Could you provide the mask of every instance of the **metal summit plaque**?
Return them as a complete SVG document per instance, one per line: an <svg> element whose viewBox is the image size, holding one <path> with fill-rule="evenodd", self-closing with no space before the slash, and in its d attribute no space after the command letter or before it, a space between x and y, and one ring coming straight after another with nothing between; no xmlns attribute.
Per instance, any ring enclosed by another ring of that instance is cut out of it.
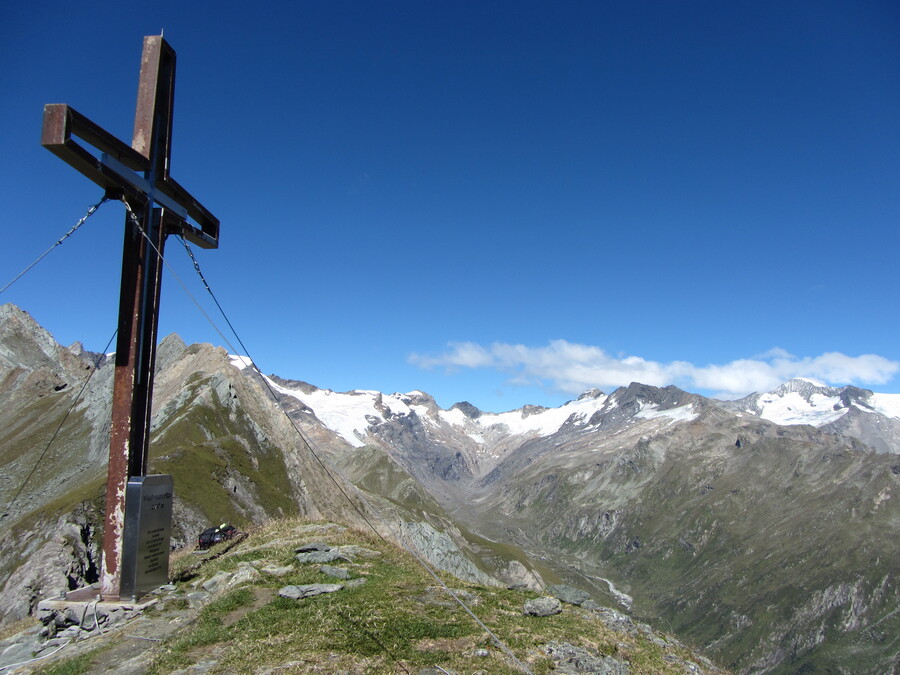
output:
<svg viewBox="0 0 900 675"><path fill-rule="evenodd" d="M125 501L126 518L123 542L121 587L120 598L131 598L136 600L153 589L168 583L168 572L173 496L173 479L169 474L132 477L127 483Z"/></svg>

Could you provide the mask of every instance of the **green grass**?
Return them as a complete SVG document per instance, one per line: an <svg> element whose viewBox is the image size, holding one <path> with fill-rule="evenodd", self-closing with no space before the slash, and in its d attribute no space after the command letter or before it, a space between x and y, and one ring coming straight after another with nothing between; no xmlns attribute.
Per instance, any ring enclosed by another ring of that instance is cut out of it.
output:
<svg viewBox="0 0 900 675"><path fill-rule="evenodd" d="M250 672L261 667L294 664L295 672L331 672L342 669L357 673L413 672L430 665L465 673L480 669L500 675L520 672L469 615L463 611L407 553L371 535L347 529L302 532L303 520L287 520L267 525L226 554L207 563L198 581L247 563L294 566L289 575L278 578L263 573L253 585L224 594L202 610L193 625L163 647L152 663L150 673L164 673L212 658L219 664L211 672ZM642 638L609 631L599 620L569 605L560 615L543 618L526 617L522 612L523 602L536 594L466 584L447 576L446 584L478 598L471 608L534 673L550 673L552 661L538 649L551 640L560 640L631 661L631 673L674 673L682 671L665 659L666 651ZM300 541L327 541L331 546L355 544L377 551L379 555L357 558L351 563L336 563L349 568L353 577L366 577L365 585L298 601L278 597L277 590L284 585L328 582L315 565L301 565L294 560L294 548ZM477 649L488 649L489 656L475 656Z"/></svg>
<svg viewBox="0 0 900 675"><path fill-rule="evenodd" d="M93 657L93 653L87 653L74 657L70 658L59 663L50 665L37 671L38 675L82 675L90 670L91 664Z"/></svg>

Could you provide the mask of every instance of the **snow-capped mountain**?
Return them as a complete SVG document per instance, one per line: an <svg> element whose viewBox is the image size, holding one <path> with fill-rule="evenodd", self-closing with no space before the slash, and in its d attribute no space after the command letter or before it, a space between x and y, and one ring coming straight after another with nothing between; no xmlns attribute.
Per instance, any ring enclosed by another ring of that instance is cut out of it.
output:
<svg viewBox="0 0 900 675"><path fill-rule="evenodd" d="M782 425L807 424L818 427L835 421L854 408L862 412L900 419L900 394L881 394L851 386L833 387L805 378L797 378L783 384L774 390L763 394L755 393L734 402L736 407Z"/></svg>
<svg viewBox="0 0 900 675"><path fill-rule="evenodd" d="M674 387L659 389L635 383L608 395L596 389L588 390L577 399L556 408L532 406L501 413L482 412L467 402L457 403L448 410L441 409L431 396L421 391L385 394L376 391L358 390L339 393L300 382L273 377L268 379L276 391L299 402L307 415L312 415L351 446L358 447L394 436L387 430L393 425L419 429L418 435L443 436L446 444L464 452L480 470L473 474L485 474L511 450L530 440L551 437L565 428L568 432L617 429L623 424L658 418L674 422L689 422L696 419L702 406L719 406L727 410L749 413L779 425L812 425L833 434L853 436L878 452L900 453L900 394L881 394L851 386L833 387L803 378L792 379L768 393L755 393L736 401L724 402L688 394ZM231 357L240 368L248 362L241 357Z"/></svg>
<svg viewBox="0 0 900 675"><path fill-rule="evenodd" d="M610 578L634 598L635 608L670 621L742 672L764 673L788 663L796 670L806 664L833 664L840 660L816 649L821 642L840 652L849 642L865 644L874 664L851 671L877 673L891 656L867 636L894 629L899 588L891 571L900 548L882 534L897 529L900 470L900 398L851 387L829 387L806 380L792 380L769 392L726 403L670 387L661 388L635 383L607 394L593 390L557 408L528 407L503 413L486 413L465 402L442 410L429 395L419 391L391 395L370 391L335 392L274 377L268 378L291 415L311 433L324 429L343 450L338 453L359 482L388 484L375 457L386 457L427 491L454 518L485 541L512 543L600 594ZM863 625L878 626L875 632L865 633Z"/></svg>
<svg viewBox="0 0 900 675"><path fill-rule="evenodd" d="M881 394L852 386L832 387L806 378L799 378L788 381L771 392L761 394L756 393L730 403L729 407L751 413L780 425L809 425L821 428L827 432L857 438L879 452L888 453L900 453L900 394Z"/></svg>
<svg viewBox="0 0 900 675"><path fill-rule="evenodd" d="M486 476L513 452L525 445L535 445L548 438L563 438L596 433L610 433L624 425L651 421L654 428L695 419L702 400L673 387L661 390L636 384L607 395L596 389L589 390L576 399L556 408L529 406L502 413L483 412L467 402L457 403L447 410L440 408L431 396L421 391L387 394L374 391L358 390L340 393L273 376L267 379L280 396L300 403L295 413L318 421L352 447L373 445L387 448L416 477L430 483L437 473L440 479L473 480Z"/></svg>

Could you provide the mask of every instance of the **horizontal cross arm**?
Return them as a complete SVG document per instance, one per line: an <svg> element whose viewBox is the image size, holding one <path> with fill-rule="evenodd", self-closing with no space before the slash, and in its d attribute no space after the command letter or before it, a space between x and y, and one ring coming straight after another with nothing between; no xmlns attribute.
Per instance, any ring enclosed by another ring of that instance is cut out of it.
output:
<svg viewBox="0 0 900 675"><path fill-rule="evenodd" d="M219 220L170 176L157 181L155 186L133 172L147 172L151 161L104 130L66 104L49 104L45 106L41 144L112 195L123 195L137 203L146 204L150 199L169 209L183 224L177 231L192 242L204 248L218 248ZM99 158L74 140L73 136L80 138L101 152ZM186 221L191 217L200 227L195 227Z"/></svg>
<svg viewBox="0 0 900 675"><path fill-rule="evenodd" d="M170 176L158 183L158 190L184 207L191 218L200 225L199 229L194 227L187 223L184 224L183 235L194 243L203 248L218 248L220 221L200 203L184 188Z"/></svg>
<svg viewBox="0 0 900 675"><path fill-rule="evenodd" d="M109 150L111 155L126 160L117 162L126 171L136 164L148 166L147 160L94 124L65 104L50 104L45 107L41 143L46 148L111 194L123 194L138 203L147 203L148 196L141 189L125 179L111 166L107 165L71 138L73 134Z"/></svg>
<svg viewBox="0 0 900 675"><path fill-rule="evenodd" d="M70 139L73 135L82 139L97 149L114 157L120 162L134 171L146 171L150 169L150 163L148 159L118 139L66 104L49 104L44 107L43 127L41 144L68 162L64 155L57 152L54 148L79 146Z"/></svg>

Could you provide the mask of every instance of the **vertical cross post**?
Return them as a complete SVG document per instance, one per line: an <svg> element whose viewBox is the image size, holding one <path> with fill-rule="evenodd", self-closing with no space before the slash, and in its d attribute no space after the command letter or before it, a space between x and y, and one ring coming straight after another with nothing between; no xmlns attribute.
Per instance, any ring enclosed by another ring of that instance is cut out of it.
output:
<svg viewBox="0 0 900 675"><path fill-rule="evenodd" d="M155 209L151 199L136 205L126 215L114 380L111 429L101 575L101 597L116 597L120 595L125 517L125 497L128 477L146 475L161 282L161 259L165 238L162 209ZM132 147L149 161L143 177L151 185L168 176L175 74L175 52L159 37L145 37L143 48Z"/></svg>
<svg viewBox="0 0 900 675"><path fill-rule="evenodd" d="M144 37L133 138L130 147L63 103L45 105L42 145L104 188L109 196L125 199L127 207L125 226L113 398L100 592L103 599L118 599L122 593L123 544L126 521L126 488L130 478L145 476L147 470L152 397L161 284L161 261L166 235L176 233L205 248L218 247L219 221L169 175L175 76L175 51L159 36ZM102 152L98 158L72 139L73 134ZM199 228L187 223L188 216L199 224Z"/></svg>

